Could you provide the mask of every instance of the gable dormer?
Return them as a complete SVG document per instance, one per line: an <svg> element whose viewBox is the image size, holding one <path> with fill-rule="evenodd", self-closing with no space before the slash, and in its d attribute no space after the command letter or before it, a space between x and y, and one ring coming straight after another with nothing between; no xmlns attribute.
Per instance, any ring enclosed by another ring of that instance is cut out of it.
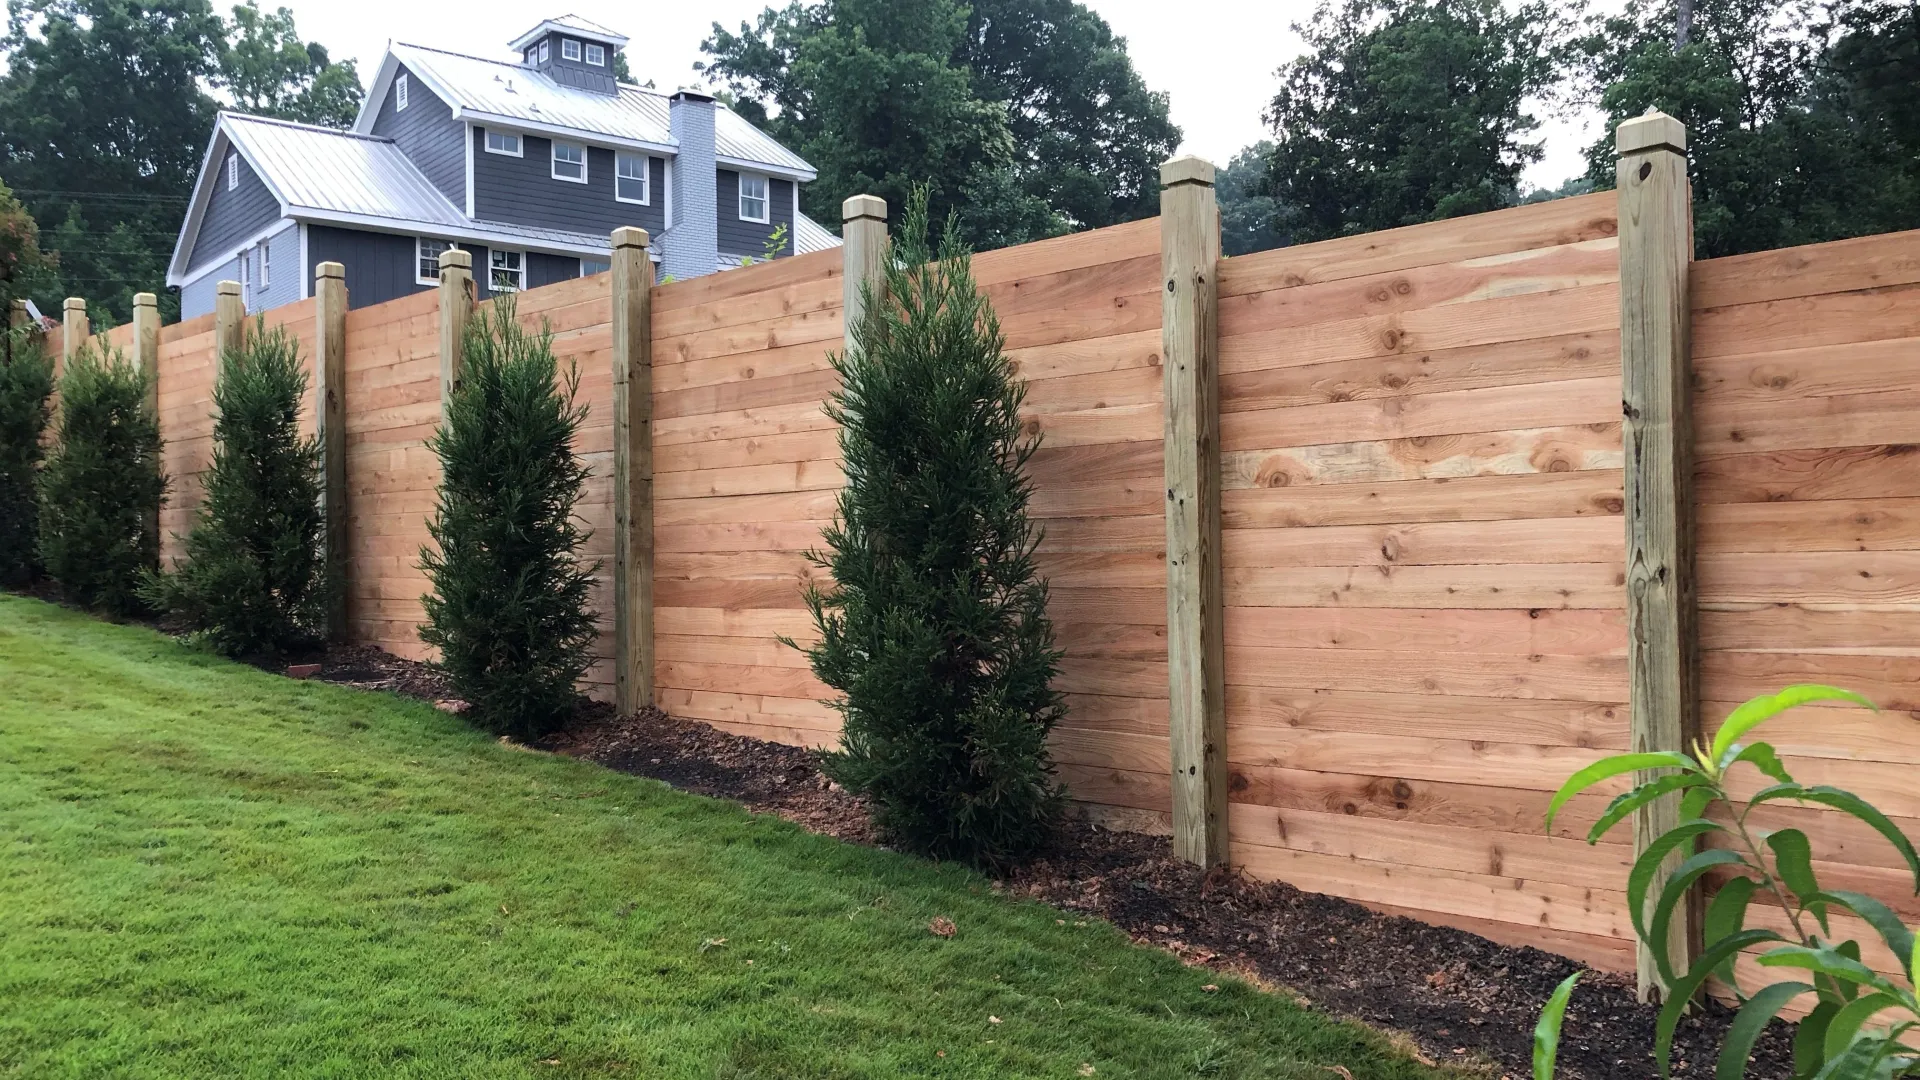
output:
<svg viewBox="0 0 1920 1080"><path fill-rule="evenodd" d="M545 20L510 43L509 47L520 53L525 66L541 72L562 85L611 96L619 95L618 85L612 73L614 56L629 41L626 37L573 14Z"/></svg>

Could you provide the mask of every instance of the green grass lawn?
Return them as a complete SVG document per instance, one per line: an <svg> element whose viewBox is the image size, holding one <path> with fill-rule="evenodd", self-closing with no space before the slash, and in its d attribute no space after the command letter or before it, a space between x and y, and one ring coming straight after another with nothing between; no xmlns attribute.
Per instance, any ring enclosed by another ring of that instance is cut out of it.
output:
<svg viewBox="0 0 1920 1080"><path fill-rule="evenodd" d="M141 628L111 626L38 602L0 595L0 1076L51 1077L1281 1077L1430 1078L1449 1075L1413 1062L1377 1035L1129 943L1114 928L998 896L974 873L816 837L786 823L573 760L510 750L421 703L276 677L194 652ZM927 932L937 914L959 924L950 940Z"/></svg>

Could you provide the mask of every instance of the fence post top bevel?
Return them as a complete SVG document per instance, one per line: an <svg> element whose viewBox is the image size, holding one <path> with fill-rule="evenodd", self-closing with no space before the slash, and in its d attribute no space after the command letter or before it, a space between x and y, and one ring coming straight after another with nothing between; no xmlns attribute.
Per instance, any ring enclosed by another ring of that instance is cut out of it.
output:
<svg viewBox="0 0 1920 1080"><path fill-rule="evenodd" d="M614 229L611 235L611 245L613 249L632 248L647 249L650 245L650 236L646 229L628 226Z"/></svg>
<svg viewBox="0 0 1920 1080"><path fill-rule="evenodd" d="M315 265L315 280L330 279L336 278L344 280L345 272L344 264L336 261L323 261Z"/></svg>
<svg viewBox="0 0 1920 1080"><path fill-rule="evenodd" d="M240 282L231 280L223 280L216 283L216 296L240 296L242 288Z"/></svg>
<svg viewBox="0 0 1920 1080"><path fill-rule="evenodd" d="M63 306L63 311L84 311L87 306L87 302L84 298L76 297L68 297L64 299Z"/></svg>
<svg viewBox="0 0 1920 1080"><path fill-rule="evenodd" d="M148 292L135 293L131 304L136 308L157 308L157 294Z"/></svg>
<svg viewBox="0 0 1920 1080"><path fill-rule="evenodd" d="M1196 155L1184 155L1167 160L1161 167L1161 184L1164 189L1187 183L1193 183L1211 186L1215 184L1216 170L1212 163Z"/></svg>
<svg viewBox="0 0 1920 1080"><path fill-rule="evenodd" d="M1645 114L1625 121L1616 128L1616 155L1621 157L1658 149L1664 149L1685 155L1687 146L1685 125L1676 118L1655 109Z"/></svg>
<svg viewBox="0 0 1920 1080"><path fill-rule="evenodd" d="M442 273L452 269L471 271L472 259L470 252L459 249L448 249L439 255L439 265Z"/></svg>
<svg viewBox="0 0 1920 1080"><path fill-rule="evenodd" d="M887 205L884 199L871 194L861 194L847 198L843 203L843 222L849 222L860 219L870 219L884 222L887 217Z"/></svg>

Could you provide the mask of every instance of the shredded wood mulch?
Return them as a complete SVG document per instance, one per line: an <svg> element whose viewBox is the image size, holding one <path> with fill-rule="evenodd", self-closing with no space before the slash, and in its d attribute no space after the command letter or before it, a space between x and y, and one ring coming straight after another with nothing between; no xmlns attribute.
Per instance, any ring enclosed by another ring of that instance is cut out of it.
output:
<svg viewBox="0 0 1920 1080"><path fill-rule="evenodd" d="M1318 1008L1400 1033L1425 1060L1478 1067L1491 1077L1531 1077L1531 1034L1540 1009L1557 983L1579 965L1536 949L1504 946L1469 933L1378 913L1349 902L1231 873L1206 873L1171 857L1166 838L1072 821L1063 823L1053 844L1030 863L997 876L999 890L1112 922L1141 943L1168 949L1184 961L1242 975ZM569 727L539 746L784 818L810 830L853 843L878 844L861 800L827 781L807 750L737 736L653 710L618 719L608 705L583 701ZM1573 1080L1653 1077L1654 1008L1635 1003L1631 977L1589 971L1568 1009L1558 1075ZM423 699L457 711L444 677L432 668L360 645L292 659L321 665L314 678ZM1710 1078L1732 1012L1710 1002L1682 1022L1674 1047L1675 1077ZM1790 1076L1792 1027L1776 1021L1764 1034L1747 1071L1750 1080L1776 1080Z"/></svg>

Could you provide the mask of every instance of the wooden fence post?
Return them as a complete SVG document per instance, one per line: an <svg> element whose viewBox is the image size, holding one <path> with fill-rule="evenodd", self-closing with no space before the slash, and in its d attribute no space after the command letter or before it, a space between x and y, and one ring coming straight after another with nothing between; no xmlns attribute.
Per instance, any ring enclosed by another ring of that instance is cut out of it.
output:
<svg viewBox="0 0 1920 1080"><path fill-rule="evenodd" d="M62 325L62 343L58 363L54 375L56 382L67 370L73 358L90 337L90 324L87 312L87 301L83 298L69 297L64 299Z"/></svg>
<svg viewBox="0 0 1920 1080"><path fill-rule="evenodd" d="M244 344L246 316L241 284L236 281L221 281L216 284L215 309L215 368L217 373L222 356L231 350L239 350Z"/></svg>
<svg viewBox="0 0 1920 1080"><path fill-rule="evenodd" d="M652 443L651 294L654 279L647 231L625 226L613 231L611 238L612 351L614 450L614 663L616 710L623 717L654 703Z"/></svg>
<svg viewBox="0 0 1920 1080"><path fill-rule="evenodd" d="M347 638L348 492L346 484L344 402L345 386L345 340L348 299L344 265L330 260L315 266L315 423L322 454L322 506L325 522L325 560L331 585L326 621L327 636L336 642Z"/></svg>
<svg viewBox="0 0 1920 1080"><path fill-rule="evenodd" d="M1673 117L1654 111L1619 125L1617 140L1629 700L1633 751L1683 751L1699 733L1693 565L1688 267L1693 248L1684 125ZM1676 914L1665 950L1677 970L1685 971L1695 954L1699 922L1698 891ZM1641 808L1634 816L1635 855L1678 822L1678 794ZM1643 942L1636 945L1637 987L1643 1002L1664 994L1653 949ZM1676 850L1667 860L1649 892L1656 897L1675 868L1692 852Z"/></svg>
<svg viewBox="0 0 1920 1080"><path fill-rule="evenodd" d="M160 317L155 294L148 292L134 294L132 312L132 336L135 367L145 377L145 402L157 421L159 416L159 373ZM160 537L160 502L156 501L147 511L147 528L150 535Z"/></svg>
<svg viewBox="0 0 1920 1080"><path fill-rule="evenodd" d="M1207 868L1228 862L1226 745L1222 600L1216 273L1221 250L1213 165L1199 158L1185 155L1162 164L1161 233L1163 276L1164 451L1169 683L1173 831L1175 856Z"/></svg>
<svg viewBox="0 0 1920 1080"><path fill-rule="evenodd" d="M10 303L7 324L9 332L6 339L5 362L10 363L14 360L14 340L22 329L30 325L31 319L25 299L15 299Z"/></svg>
<svg viewBox="0 0 1920 1080"><path fill-rule="evenodd" d="M857 325L864 309L862 285L867 283L875 292L884 286L887 251L887 205L882 198L871 195L856 195L843 201L843 310L846 342L849 346L853 343Z"/></svg>
<svg viewBox="0 0 1920 1080"><path fill-rule="evenodd" d="M439 345L442 409L443 419L461 377L463 362L463 341L466 328L474 309L475 293L471 267L471 254L463 250L450 249L440 254L439 313Z"/></svg>

